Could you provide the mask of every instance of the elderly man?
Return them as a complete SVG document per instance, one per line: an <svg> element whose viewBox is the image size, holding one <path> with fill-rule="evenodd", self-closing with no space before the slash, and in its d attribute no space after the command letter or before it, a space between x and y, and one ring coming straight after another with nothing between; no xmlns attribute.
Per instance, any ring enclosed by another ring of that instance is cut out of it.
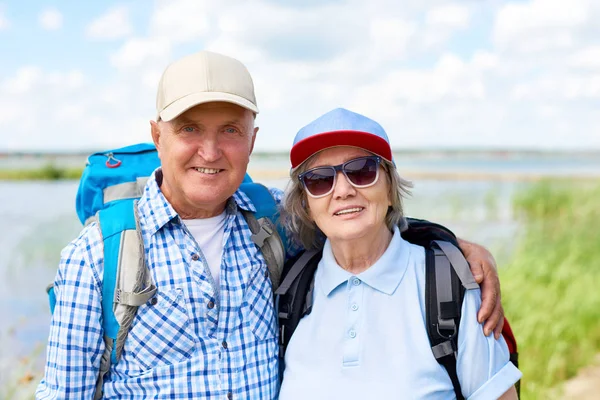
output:
<svg viewBox="0 0 600 400"><path fill-rule="evenodd" d="M125 343L120 362L112 366L103 386L104 398L275 399L279 389L277 326L270 281L262 254L250 238L251 232L240 210L252 210L251 200L238 188L243 180L256 137L255 117L258 112L251 75L239 61L216 53L201 52L180 59L167 67L159 84L157 100L157 122L151 121L151 133L162 164L148 181L137 208L148 269L157 288L156 296L138 309ZM98 224L94 222L85 227L80 235L63 250L55 284L58 299L51 326L45 375L36 392L37 399L93 398L104 346L102 325L103 243ZM499 290L493 259L484 248L462 241L461 245L476 269L475 274L484 277L488 301L480 311L480 318L489 318L487 329L502 325L502 314L496 294ZM273 197L280 203L282 192L272 188ZM294 256L294 249L288 249L288 257Z"/></svg>

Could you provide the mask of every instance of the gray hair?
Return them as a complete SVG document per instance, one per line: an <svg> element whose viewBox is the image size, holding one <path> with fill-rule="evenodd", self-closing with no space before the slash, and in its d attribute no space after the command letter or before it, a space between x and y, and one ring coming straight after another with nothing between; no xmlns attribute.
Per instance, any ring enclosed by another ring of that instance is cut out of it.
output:
<svg viewBox="0 0 600 400"><path fill-rule="evenodd" d="M307 204L307 194L302 184L298 178L299 174L305 172L310 164L311 157L291 173L291 178L286 188L283 203L282 220L288 230L294 238L302 244L305 249L320 248L324 242L325 236L309 215ZM407 229L407 222L404 216L402 199L410 195L411 182L402 178L393 164L385 159L382 159L382 164L389 187L389 195L392 203L387 212L385 220L387 227L391 230L397 225L401 232Z"/></svg>

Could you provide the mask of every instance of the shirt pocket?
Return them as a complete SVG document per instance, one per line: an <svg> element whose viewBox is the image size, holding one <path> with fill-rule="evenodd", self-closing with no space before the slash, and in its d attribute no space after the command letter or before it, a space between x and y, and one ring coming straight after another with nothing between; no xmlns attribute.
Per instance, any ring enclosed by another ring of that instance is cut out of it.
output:
<svg viewBox="0 0 600 400"><path fill-rule="evenodd" d="M276 337L277 331L274 309L273 293L271 284L266 272L267 269L265 265L256 275L248 287L246 294L245 305L246 305L248 324L254 335L258 341L262 341Z"/></svg>
<svg viewBox="0 0 600 400"><path fill-rule="evenodd" d="M182 289L177 288L157 292L156 296L144 305L140 306L127 339L128 349L133 359L137 361L143 369L147 370L158 367L170 365L191 358L195 348L195 341L189 321Z"/></svg>

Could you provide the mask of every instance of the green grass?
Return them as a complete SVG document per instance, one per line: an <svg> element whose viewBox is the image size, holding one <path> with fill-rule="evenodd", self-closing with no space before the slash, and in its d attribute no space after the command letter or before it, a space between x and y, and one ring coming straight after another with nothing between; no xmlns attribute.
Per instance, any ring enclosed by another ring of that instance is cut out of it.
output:
<svg viewBox="0 0 600 400"><path fill-rule="evenodd" d="M14 181L25 180L74 180L80 178L83 170L82 168L62 168L50 163L40 168L34 169L24 169L14 170L8 169L4 170L0 170L0 180L10 180Z"/></svg>
<svg viewBox="0 0 600 400"><path fill-rule="evenodd" d="M520 368L524 374L521 389L523 399L545 399L560 395L556 388L565 380L574 376L581 367L591 362L600 349L600 183L572 184L557 182L541 182L515 198L515 210L524 224L526 230L513 258L507 267L501 269L503 300L506 314L510 321L518 341L520 356Z"/></svg>

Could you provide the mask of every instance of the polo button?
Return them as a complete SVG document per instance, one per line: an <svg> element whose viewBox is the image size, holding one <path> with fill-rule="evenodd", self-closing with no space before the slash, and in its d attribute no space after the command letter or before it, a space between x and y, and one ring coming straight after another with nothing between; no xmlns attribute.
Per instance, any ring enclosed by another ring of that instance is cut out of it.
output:
<svg viewBox="0 0 600 400"><path fill-rule="evenodd" d="M356 331L352 330L350 330L349 333L350 338L355 338L357 334Z"/></svg>
<svg viewBox="0 0 600 400"><path fill-rule="evenodd" d="M213 301L209 301L207 305L207 306L209 309L213 309L215 305Z"/></svg>
<svg viewBox="0 0 600 400"><path fill-rule="evenodd" d="M198 261L200 258L198 254L196 253L195 252L192 256L192 260L194 261Z"/></svg>
<svg viewBox="0 0 600 400"><path fill-rule="evenodd" d="M223 348L226 349L228 348L228 345L226 341L223 341L222 344Z"/></svg>
<svg viewBox="0 0 600 400"><path fill-rule="evenodd" d="M352 282L354 284L352 285L358 286L361 282L358 278L354 278Z"/></svg>
<svg viewBox="0 0 600 400"><path fill-rule="evenodd" d="M353 305L352 303L351 309L354 311L358 310L359 306L355 303Z"/></svg>
<svg viewBox="0 0 600 400"><path fill-rule="evenodd" d="M154 297L150 299L150 304L152 305L156 305L158 301L156 297Z"/></svg>

